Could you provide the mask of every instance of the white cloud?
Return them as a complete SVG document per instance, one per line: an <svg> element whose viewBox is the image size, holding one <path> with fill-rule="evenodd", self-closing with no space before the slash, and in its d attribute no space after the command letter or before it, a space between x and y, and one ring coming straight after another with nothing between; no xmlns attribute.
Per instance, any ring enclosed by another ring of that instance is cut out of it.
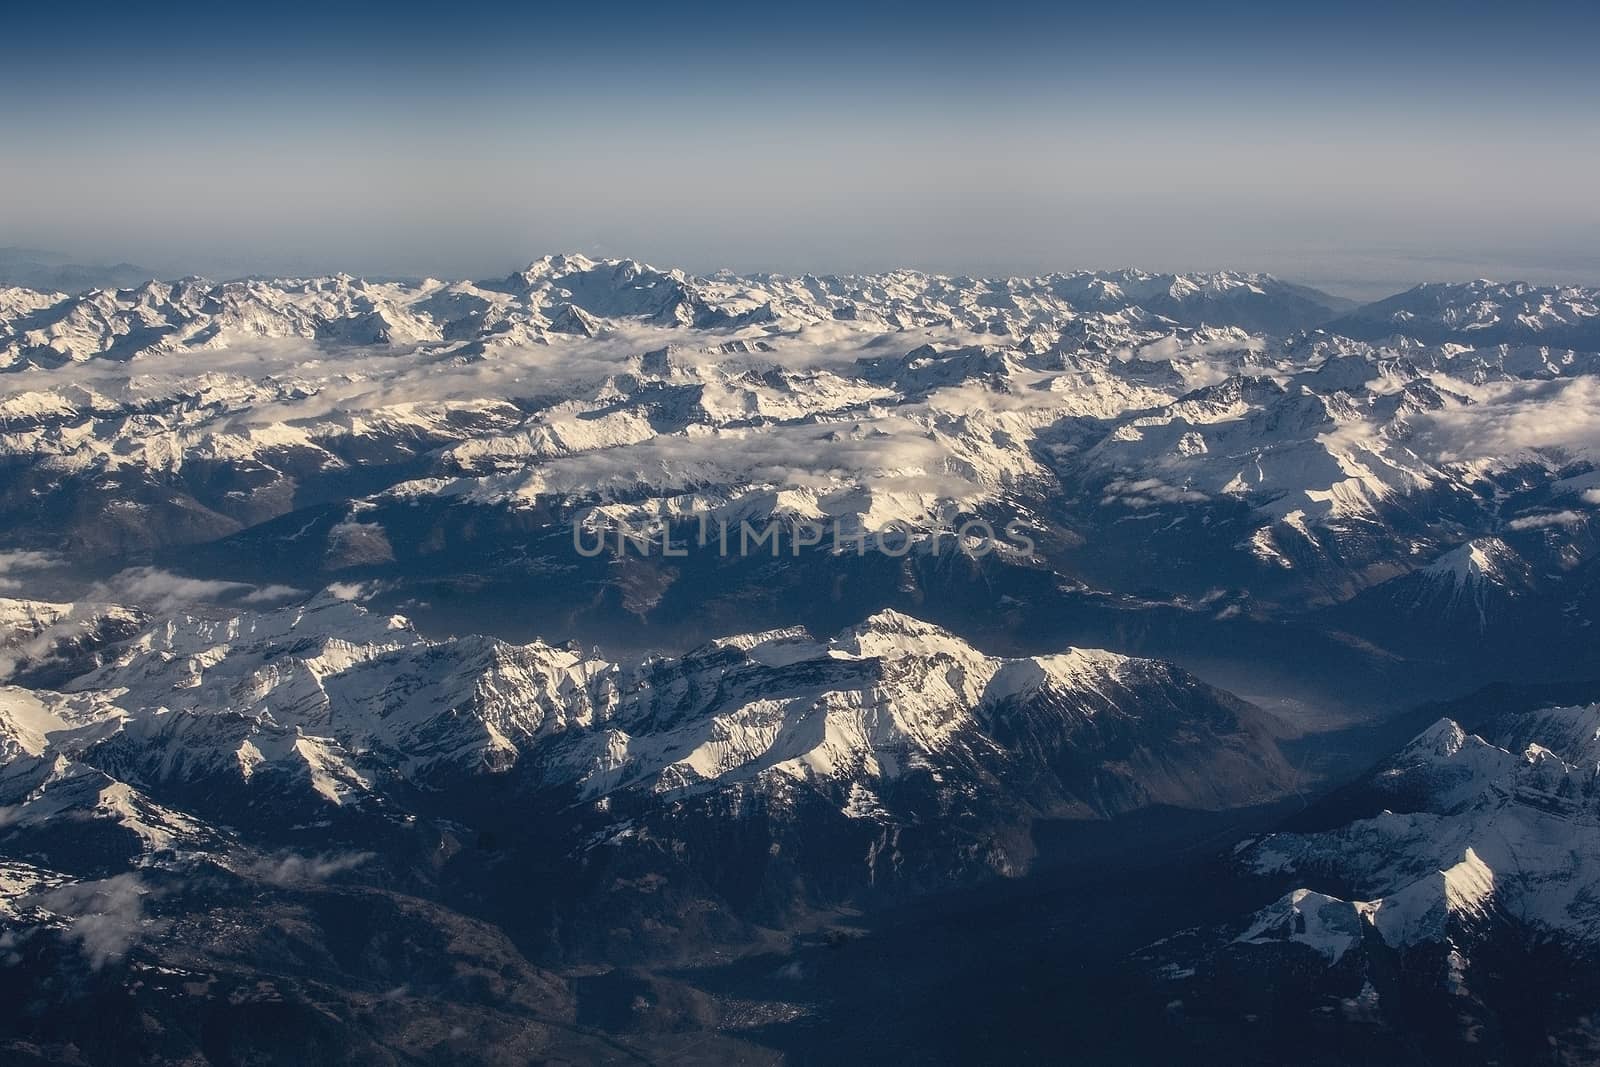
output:
<svg viewBox="0 0 1600 1067"><path fill-rule="evenodd" d="M1564 511L1525 516L1513 520L1508 523L1509 529L1517 531L1586 522L1589 516L1582 513L1568 510Z"/></svg>
<svg viewBox="0 0 1600 1067"><path fill-rule="evenodd" d="M240 598L241 602L252 605L268 605L295 597L304 595L304 591L284 584L269 584L254 589Z"/></svg>
<svg viewBox="0 0 1600 1067"><path fill-rule="evenodd" d="M26 550L0 551L0 593L19 591L26 587L26 578L59 567L62 561L52 553Z"/></svg>
<svg viewBox="0 0 1600 1067"><path fill-rule="evenodd" d="M1533 383L1517 381L1486 389L1483 402L1430 413L1417 418L1419 440L1443 462L1512 458L1516 453L1537 449L1559 449L1576 456L1600 454L1600 378L1581 377Z"/></svg>
<svg viewBox="0 0 1600 1067"><path fill-rule="evenodd" d="M248 583L192 578L154 567L137 567L124 570L92 588L88 599L134 605L156 613L171 613L202 604L242 604L257 606L302 595L302 591L283 585L254 586Z"/></svg>
<svg viewBox="0 0 1600 1067"><path fill-rule="evenodd" d="M263 858L240 868L240 873L252 876L274 885L289 886L323 882L335 875L351 870L370 861L375 855L370 852L351 852L347 853L333 853L311 856L288 853L275 857Z"/></svg>
<svg viewBox="0 0 1600 1067"><path fill-rule="evenodd" d="M666 436L551 460L532 471L463 486L490 500L507 495L617 493L640 490L658 493L689 491L704 486L758 486L831 492L857 486L890 488L900 493L926 493L958 499L969 498L980 492L980 480L926 426L908 419L885 417L857 424L778 426L756 431L735 430L695 436Z"/></svg>
<svg viewBox="0 0 1600 1067"><path fill-rule="evenodd" d="M69 919L68 936L79 942L92 968L96 970L123 957L145 927L144 902L150 891L135 874L123 873L101 881L74 883L59 887L41 895L38 901L45 909Z"/></svg>

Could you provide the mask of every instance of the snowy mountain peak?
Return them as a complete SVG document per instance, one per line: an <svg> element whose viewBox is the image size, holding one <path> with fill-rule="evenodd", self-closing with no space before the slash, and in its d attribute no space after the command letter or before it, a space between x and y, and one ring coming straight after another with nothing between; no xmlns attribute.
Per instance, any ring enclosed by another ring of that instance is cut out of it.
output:
<svg viewBox="0 0 1600 1067"><path fill-rule="evenodd" d="M1470 588L1485 583L1504 585L1510 582L1520 561L1515 552L1502 539L1495 537L1485 537L1472 540L1446 553L1425 569L1425 573L1458 586Z"/></svg>
<svg viewBox="0 0 1600 1067"><path fill-rule="evenodd" d="M371 614L342 597L327 594L275 611L218 617L183 615L158 620L69 687L72 700L94 708L91 731L74 730L53 706L20 691L7 697L3 727L13 756L43 758L57 750L151 793L274 790L275 804L371 804L399 781L430 788L471 776L520 773L544 790L574 790L589 799L708 793L731 787L787 790L798 782L848 807L853 782L877 792L882 783L977 759L1004 777L1062 745L1104 745L1120 734L1135 753L1151 748L1147 770L1138 755L1092 788L1050 764L1028 772L1050 781L1049 805L1102 813L1156 800L1207 806L1227 794L1229 778L1168 777L1170 760L1251 765L1241 784L1251 792L1285 775L1260 714L1169 670L1124 671L1124 657L1083 651L1015 661L986 656L949 632L899 612L883 611L823 644L795 629L733 637L686 656L622 666L537 642L524 645L471 636L438 642L422 639L400 617ZM1166 751L1169 730L1217 732L1228 750ZM1160 708L1194 706L1196 720L1140 717L1145 700ZM1091 733L1082 724L1114 712ZM992 723L986 708L1008 709ZM884 818L896 810L885 792Z"/></svg>

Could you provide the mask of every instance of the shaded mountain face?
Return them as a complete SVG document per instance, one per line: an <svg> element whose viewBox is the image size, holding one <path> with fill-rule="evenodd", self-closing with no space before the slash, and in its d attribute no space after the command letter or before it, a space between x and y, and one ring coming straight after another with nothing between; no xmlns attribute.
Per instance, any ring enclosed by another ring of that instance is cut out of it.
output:
<svg viewBox="0 0 1600 1067"><path fill-rule="evenodd" d="M386 1055L596 1058L607 1042L579 1018L610 1011L611 984L574 986L570 968L657 966L762 947L843 911L868 914L933 894L1022 877L1036 864L1035 823L1102 818L1160 806L1216 811L1277 798L1299 780L1277 748L1281 725L1263 711L1168 664L1078 648L1043 657L995 658L930 624L887 610L824 641L796 629L731 637L678 657L619 664L569 648L469 636L430 642L406 622L327 595L281 610L232 615L158 617L98 653L99 665L54 690L0 687L0 910L8 953L0 974L8 989L43 983L7 1029L8 1051L115 1059L83 1021L102 1012L143 1019L135 1047L156 1058L289 1055L282 1029L304 1030L336 1059ZM675 986L652 995L683 999L677 1030L722 1014ZM724 1057L761 1055L720 1024L710 1046Z"/></svg>
<svg viewBox="0 0 1600 1067"><path fill-rule="evenodd" d="M0 597L0 675L14 684L46 687L76 676L98 665L98 650L137 633L147 620L143 612L123 606L88 602L58 603Z"/></svg>
<svg viewBox="0 0 1600 1067"><path fill-rule="evenodd" d="M785 841L829 859L841 898L901 891L902 871L932 885L1024 871L1032 860L1026 828L1037 818L1101 818L1154 805L1213 810L1272 799L1297 780L1275 748L1280 728L1269 715L1167 664L1081 649L1019 660L991 657L939 628L889 610L820 643L798 630L727 638L681 657L622 664L543 644L513 645L487 637L426 641L405 621L328 596L264 615L164 618L106 652L103 665L54 691L7 688L8 836L43 835L30 846L50 851L44 828L71 811L124 841L111 862L185 844L214 848L226 838L212 823L275 839L287 818L309 826L330 818L409 823L424 815L500 825L507 805L583 854L628 853L647 840L678 836L717 848L717 854L685 854L691 867L729 862L720 830L733 811L759 812L762 838L752 862L767 864ZM775 905L790 907L781 882L770 887Z"/></svg>
<svg viewBox="0 0 1600 1067"><path fill-rule="evenodd" d="M1293 887L1259 910L1218 927L1196 929L1145 950L1142 962L1174 1003L1217 1026L1270 1029L1282 1055L1301 1056L1318 1047L1343 1056L1411 1046L1431 1058L1538 1060L1555 1048L1576 1063L1593 1053L1600 915L1593 892L1597 831L1596 737L1600 735L1600 705L1516 708L1476 712L1475 733L1449 717L1440 719L1317 812L1298 820L1327 828L1279 832L1243 841L1231 857L1237 899L1247 900L1284 884ZM1259 994L1269 985L1280 992L1270 1005Z"/></svg>
<svg viewBox="0 0 1600 1067"><path fill-rule="evenodd" d="M1038 277L695 275L629 261L551 255L502 280L369 283L355 278L153 282L77 293L0 289L0 988L24 1009L0 1036L7 1058L116 1062L121 1030L153 1061L291 1059L290 1032L333 1061L838 1058L827 1034L853 1034L850 1007L911 983L927 995L886 1044L917 1060L982 1049L993 1023L1067 985L1082 993L1070 1023L1132 1057L1220 1034L1213 1054L1248 1047L1249 1015L1287 1021L1262 1053L1297 1058L1330 1019L1371 1059L1429 1044L1454 1056L1471 1035L1510 1059L1550 1037L1581 1050L1587 1022L1523 975L1581 973L1593 956L1583 853L1594 756L1591 700L1541 699L1539 714L1453 715L1281 831L1232 844L1352 776L1424 725L1403 708L1499 680L1559 684L1592 677L1600 592L1600 385L1592 291L1489 284L1427 286L1357 310L1264 274L1085 272ZM1510 990L1526 990L1541 1015L1522 1025ZM972 966L946 975L928 937ZM1129 984L1080 989L1090 972Z"/></svg>
<svg viewBox="0 0 1600 1067"><path fill-rule="evenodd" d="M1370 341L1401 334L1430 343L1545 345L1589 351L1600 349L1600 293L1593 289L1570 286L1535 286L1524 283L1504 284L1481 280L1463 284L1431 283L1357 309L1326 324L1329 331Z"/></svg>

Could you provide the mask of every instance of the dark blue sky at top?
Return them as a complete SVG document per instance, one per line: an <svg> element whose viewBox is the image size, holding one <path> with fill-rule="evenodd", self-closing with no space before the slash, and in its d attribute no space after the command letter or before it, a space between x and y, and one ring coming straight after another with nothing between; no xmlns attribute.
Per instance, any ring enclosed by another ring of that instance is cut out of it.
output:
<svg viewBox="0 0 1600 1067"><path fill-rule="evenodd" d="M206 272L346 268L374 273L481 274L556 248L629 255L698 268L847 269L905 264L946 270L1019 271L1083 266L1258 267L1331 282L1476 273L1596 277L1600 211L1586 191L1600 162L1600 16L1593 5L1006 4L216 5L30 7L8 13L0 78L0 245L28 244Z"/></svg>

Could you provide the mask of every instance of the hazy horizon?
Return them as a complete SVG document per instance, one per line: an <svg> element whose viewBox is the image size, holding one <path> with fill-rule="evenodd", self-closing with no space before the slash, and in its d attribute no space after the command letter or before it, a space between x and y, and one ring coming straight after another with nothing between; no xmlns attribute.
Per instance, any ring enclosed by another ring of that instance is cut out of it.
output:
<svg viewBox="0 0 1600 1067"><path fill-rule="evenodd" d="M955 262L934 264L905 262L819 267L797 264L695 262L672 256L641 256L624 248L578 247L539 249L460 272L368 269L336 260L266 260L254 267L244 260L170 259L0 245L0 284L9 284L6 275L10 263L27 262L100 271L125 265L137 268L154 281L196 276L218 281L247 277L323 276L343 273L375 280L491 280L518 271L543 255L579 253L595 259L633 259L661 269L679 268L702 277L724 269L742 274L852 274L907 269L933 274L979 277L1032 277L1052 273L1138 269L1153 273L1226 270L1267 273L1348 300L1370 302L1429 282L1463 282L1484 278L1506 283L1600 285L1600 256L1566 264L1548 259L1541 265L1519 261L1355 252L1340 252L1320 260L1311 254L1280 264L1237 262L1191 265L1171 265L1136 262L1067 262L1012 266L997 261L980 268Z"/></svg>
<svg viewBox="0 0 1600 1067"><path fill-rule="evenodd" d="M174 5L154 11L32 9L15 17L17 49L0 75L6 155L0 161L0 245L53 249L80 263L131 261L163 274L323 273L490 277L552 250L627 257L694 270L849 272L899 267L986 275L1111 268L1260 270L1361 299L1423 281L1473 278L1600 284L1600 205L1588 190L1600 158L1600 98L1589 52L1598 16L1580 5L1545 4L1511 13L1484 4L1301 12L1250 4L1148 6L1133 14L1023 6L982 12L941 5L765 11L718 5L666 10L633 4L599 13L483 7L446 13L402 5L287 11L268 18Z"/></svg>

